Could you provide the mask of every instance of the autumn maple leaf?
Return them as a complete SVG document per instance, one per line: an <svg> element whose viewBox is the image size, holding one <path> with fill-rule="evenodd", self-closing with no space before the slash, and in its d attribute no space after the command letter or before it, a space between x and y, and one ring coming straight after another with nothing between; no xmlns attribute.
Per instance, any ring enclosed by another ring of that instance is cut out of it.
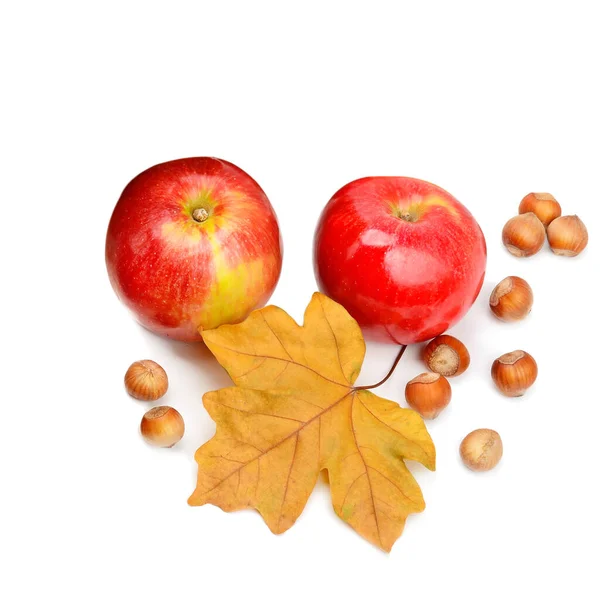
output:
<svg viewBox="0 0 600 600"><path fill-rule="evenodd" d="M229 511L250 507L256 508L274 533L282 533L292 526L303 510L321 470L327 469L335 512L365 538L388 552L401 534L408 514L423 511L425 505L420 488L404 463L404 459L416 460L431 470L435 470L435 448L421 417L415 412L353 385L360 371L365 353L365 345L359 326L343 307L320 293L315 293L305 312L304 326L300 326L282 309L272 306L255 311L241 324L224 326L203 333L203 340L237 385L203 395L204 405L217 426L216 435L196 451L195 457L199 467L197 487L188 502L193 505L211 503Z"/></svg>

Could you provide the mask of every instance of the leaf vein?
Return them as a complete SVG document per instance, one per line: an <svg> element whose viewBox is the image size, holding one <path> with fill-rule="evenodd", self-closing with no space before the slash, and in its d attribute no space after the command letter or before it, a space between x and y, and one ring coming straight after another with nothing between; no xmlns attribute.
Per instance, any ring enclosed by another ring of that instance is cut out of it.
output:
<svg viewBox="0 0 600 600"><path fill-rule="evenodd" d="M222 455L206 455L207 458L223 459L224 460L240 464L246 464L242 462L244 461L240 461L233 459L226 457L228 456Z"/></svg>
<svg viewBox="0 0 600 600"><path fill-rule="evenodd" d="M353 392L353 388L345 383L338 382L326 377L322 374L308 366L293 360L288 360L284 358L274 356L254 354L231 348L217 342L211 341L209 343L235 353L256 358L262 358L287 362L310 371L319 377L329 382L344 388L349 389Z"/></svg>
<svg viewBox="0 0 600 600"><path fill-rule="evenodd" d="M350 411L351 427L352 432L354 440L365 469L367 477L370 495L377 532L378 537L380 545L382 544L381 536L377 514L375 508L374 498L372 485L366 462L363 456L357 439L356 432L354 425L352 410L353 405L356 395L355 392L352 396L352 406Z"/></svg>
<svg viewBox="0 0 600 600"><path fill-rule="evenodd" d="M410 443L415 445L423 451L426 456L430 457L429 453L419 444L413 440L411 440L402 433L398 431L391 426L376 415L367 407L363 401L359 397L359 400L362 405L375 419L383 424L394 432L402 437Z"/></svg>
<svg viewBox="0 0 600 600"><path fill-rule="evenodd" d="M218 401L214 401L225 408L226 408L247 414L252 415L270 417L298 422L301 423L307 423L304 421L290 417L280 415L265 413L250 411L228 405Z"/></svg>
<svg viewBox="0 0 600 600"><path fill-rule="evenodd" d="M292 357L285 346L266 318L263 311L259 311L259 313L262 317L265 323L273 335L277 340L284 351L290 360L293 361Z"/></svg>
<svg viewBox="0 0 600 600"><path fill-rule="evenodd" d="M265 356L259 363L248 370L242 374L238 375L235 375L236 379L239 378L246 377L247 375L261 367L267 359Z"/></svg>
<svg viewBox="0 0 600 600"><path fill-rule="evenodd" d="M344 506L345 506L347 498L351 490L354 485L359 479L367 474L365 469L360 475L359 475L354 479L348 488L341 506L342 510Z"/></svg>
<svg viewBox="0 0 600 600"><path fill-rule="evenodd" d="M296 432L294 449L290 463L283 496L280 511L278 522L278 530L280 525L286 498L289 487L289 485L291 474L295 460L299 438L299 432Z"/></svg>
<svg viewBox="0 0 600 600"><path fill-rule="evenodd" d="M336 354L338 362L340 368L340 372L345 381L350 385L347 378L345 374L342 366L339 348L339 344L336 335L330 322L325 311L322 300L320 296L318 296L320 306L325 320L333 337L334 342L336 350Z"/></svg>
<svg viewBox="0 0 600 600"><path fill-rule="evenodd" d="M396 484L388 477L380 471L374 467L370 466L366 467L369 468L377 473L391 484L409 501L414 503L415 501L406 495L397 484Z"/></svg>
<svg viewBox="0 0 600 600"><path fill-rule="evenodd" d="M203 492L202 495L209 494L221 485L236 473L256 460L258 460L281 445L286 441L320 417L326 412L342 402L353 392L349 391L342 396L332 404L325 409L320 413L316 415L306 422L297 430L286 436L270 448L260 451L261 453L234 471L233 471L211 488Z"/></svg>

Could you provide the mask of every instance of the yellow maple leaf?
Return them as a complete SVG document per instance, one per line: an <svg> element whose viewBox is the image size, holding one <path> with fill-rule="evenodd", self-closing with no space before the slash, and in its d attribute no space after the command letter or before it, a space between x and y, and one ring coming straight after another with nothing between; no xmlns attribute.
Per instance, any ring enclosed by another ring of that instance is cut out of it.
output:
<svg viewBox="0 0 600 600"><path fill-rule="evenodd" d="M420 488L404 463L404 459L416 460L431 470L435 470L435 448L421 417L415 412L353 385L360 371L365 353L365 345L359 326L343 307L320 293L315 293L305 312L304 326L300 326L282 309L272 306L255 311L241 324L224 326L202 333L205 342L237 386L206 393L203 398L204 405L218 427L215 436L197 450L198 476L197 486L188 502L192 505L211 503L227 511L256 507L273 533L282 533L292 526L303 510L321 470L327 469L335 512L365 538L388 552L401 534L408 514L423 511L425 505Z"/></svg>

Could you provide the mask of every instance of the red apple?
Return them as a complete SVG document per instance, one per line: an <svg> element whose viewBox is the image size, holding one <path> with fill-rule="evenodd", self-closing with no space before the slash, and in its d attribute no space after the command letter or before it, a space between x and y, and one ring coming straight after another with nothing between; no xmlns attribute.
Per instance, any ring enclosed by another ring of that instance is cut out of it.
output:
<svg viewBox="0 0 600 600"><path fill-rule="evenodd" d="M442 333L461 319L476 299L483 284L486 262L486 248L484 236L477 222L465 207L446 191L428 182L406 177L368 177L351 182L338 191L325 207L318 224L314 242L314 266L319 289L344 306L358 322L369 339L406 344L427 340Z"/></svg>
<svg viewBox="0 0 600 600"><path fill-rule="evenodd" d="M219 159L202 157L176 160L154 166L135 177L125 188L112 214L106 238L106 262L110 281L118 296L142 325L159 334L183 341L200 340L199 328L210 329L222 324L240 322L254 309L265 304L277 284L282 265L282 246L276 215L265 193L251 177L233 164Z"/></svg>

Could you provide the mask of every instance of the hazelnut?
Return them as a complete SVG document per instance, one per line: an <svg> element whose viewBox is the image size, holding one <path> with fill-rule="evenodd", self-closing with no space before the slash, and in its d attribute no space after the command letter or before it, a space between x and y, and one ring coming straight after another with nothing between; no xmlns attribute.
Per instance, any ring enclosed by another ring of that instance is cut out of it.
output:
<svg viewBox="0 0 600 600"><path fill-rule="evenodd" d="M136 399L147 401L152 401L161 398L166 392L168 388L168 380L167 375L163 368L155 362L151 360L141 360L133 363L128 369L124 378L125 386L128 393Z"/></svg>
<svg viewBox="0 0 600 600"><path fill-rule="evenodd" d="M543 245L545 237L545 230L544 226L538 217L532 212L528 212L511 218L505 225L502 232L502 239L503 243L510 253L518 257L527 257L535 254L540 250Z"/></svg>
<svg viewBox="0 0 600 600"><path fill-rule="evenodd" d="M570 257L576 256L584 250L588 242L588 235L587 228L578 216L575 215L571 216L566 216L555 219L548 227L547 234L550 247L555 254Z"/></svg>
<svg viewBox="0 0 600 600"><path fill-rule="evenodd" d="M522 200L519 206L519 214L531 212L535 214L546 228L555 219L561 215L561 207L552 194L546 193L528 193Z"/></svg>
<svg viewBox="0 0 600 600"><path fill-rule="evenodd" d="M498 389L505 395L511 397L518 397L523 395L528 388L532 386L536 379L538 374L538 370L537 363L530 354L521 350L517 350L505 354L494 361L491 371L492 377Z"/></svg>
<svg viewBox="0 0 600 600"><path fill-rule="evenodd" d="M437 373L423 373L407 383L405 390L405 397L408 404L412 409L420 413L424 418L431 419L436 418L445 407L449 404L451 397L451 388L449 383L445 377Z"/></svg>
<svg viewBox="0 0 600 600"><path fill-rule="evenodd" d="M470 363L470 356L468 351L464 344L456 338L452 336L443 334L430 341L425 347L423 351L423 359L429 369L434 372L447 377L457 376L463 373L468 367Z"/></svg>
<svg viewBox="0 0 600 600"><path fill-rule="evenodd" d="M470 469L474 471L488 471L495 467L501 459L503 452L503 446L502 441L499 435L496 431L489 429L477 429L468 434L462 441L460 445L460 455L464 464Z"/></svg>
<svg viewBox="0 0 600 600"><path fill-rule="evenodd" d="M142 419L140 427L141 433L144 438L149 444L160 447L171 447L175 444L183 437L185 428L183 419L177 410L168 406L157 406L145 413Z"/></svg>
<svg viewBox="0 0 600 600"><path fill-rule="evenodd" d="M533 302L533 293L531 288L525 280L516 276L509 276L502 280L494 289L490 297L489 304L492 311L496 317L503 321L517 321L522 319L528 315L531 310Z"/></svg>

